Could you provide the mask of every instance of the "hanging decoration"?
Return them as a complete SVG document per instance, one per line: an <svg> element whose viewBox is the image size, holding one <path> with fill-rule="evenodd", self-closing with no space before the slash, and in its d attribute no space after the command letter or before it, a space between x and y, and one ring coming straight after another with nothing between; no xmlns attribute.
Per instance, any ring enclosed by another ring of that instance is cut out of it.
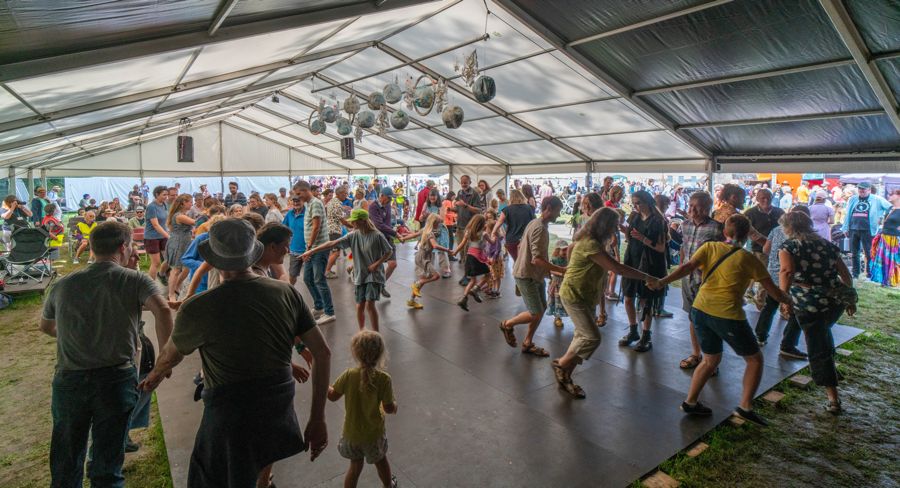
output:
<svg viewBox="0 0 900 488"><path fill-rule="evenodd" d="M435 96L435 91L433 86L436 82L426 75L422 75L413 82L411 77L407 82L407 91L405 99L408 108L414 110L421 116L427 116L432 110L434 106ZM424 78L427 84L420 84Z"/></svg>
<svg viewBox="0 0 900 488"><path fill-rule="evenodd" d="M448 88L446 80L441 79L436 82L435 87L435 106L438 112L441 114L448 104Z"/></svg>
<svg viewBox="0 0 900 488"><path fill-rule="evenodd" d="M384 99L388 104L394 104L400 101L403 95L403 91L400 86L396 77L395 77L393 82L386 84L382 91Z"/></svg>
<svg viewBox="0 0 900 488"><path fill-rule="evenodd" d="M352 132L352 124L350 120L345 117L339 117L336 122L337 133L342 136L349 136Z"/></svg>
<svg viewBox="0 0 900 488"><path fill-rule="evenodd" d="M462 125L464 118L464 113L462 108L457 105L449 105L441 112L442 119L446 127L450 129L454 129L458 128Z"/></svg>
<svg viewBox="0 0 900 488"><path fill-rule="evenodd" d="M327 125L323 117L323 112L325 108L325 99L320 99L317 109L311 112L308 118L307 125L311 134L315 135L319 135L327 131ZM315 120L312 119L315 115Z"/></svg>
<svg viewBox="0 0 900 488"><path fill-rule="evenodd" d="M322 110L321 115L322 113L322 119L327 123L333 123L337 120L338 111L336 107L330 105L326 105Z"/></svg>
<svg viewBox="0 0 900 488"><path fill-rule="evenodd" d="M409 123L410 119L408 114L402 110L398 109L392 115L390 121L392 127L397 130L401 130L405 128Z"/></svg>
<svg viewBox="0 0 900 488"><path fill-rule="evenodd" d="M458 73L466 86L471 87L479 72L477 53L474 49L470 54L464 57L462 64L460 64L458 60L454 65L454 71Z"/></svg>
<svg viewBox="0 0 900 488"><path fill-rule="evenodd" d="M496 95L496 85L493 78L485 75L481 75L473 82L472 89L473 93L477 101L481 103L486 103L493 99Z"/></svg>
<svg viewBox="0 0 900 488"><path fill-rule="evenodd" d="M358 113L357 126L366 129L373 127L375 123L376 119L374 113L368 110L364 110Z"/></svg>
<svg viewBox="0 0 900 488"><path fill-rule="evenodd" d="M461 64L457 61L454 66L454 70L459 74L466 86L471 88L474 96L477 101L481 103L486 103L493 99L496 95L496 84L493 78L486 75L480 74L480 69L478 63L477 51L473 50L470 54L466 56Z"/></svg>
<svg viewBox="0 0 900 488"><path fill-rule="evenodd" d="M387 105L383 105L380 111L379 111L375 125L376 133L381 136L383 136L387 133L388 124Z"/></svg>
<svg viewBox="0 0 900 488"><path fill-rule="evenodd" d="M357 143L361 143L362 142L363 134L363 129L359 126L357 125L354 132L354 138Z"/></svg>
<svg viewBox="0 0 900 488"><path fill-rule="evenodd" d="M372 110L380 110L385 103L385 96L381 92L375 91L369 95L368 100L368 107Z"/></svg>
<svg viewBox="0 0 900 488"><path fill-rule="evenodd" d="M360 103L358 99L355 94L351 93L348 97L343 104L343 108L344 112L348 114L351 122L355 119L356 114L360 111Z"/></svg>

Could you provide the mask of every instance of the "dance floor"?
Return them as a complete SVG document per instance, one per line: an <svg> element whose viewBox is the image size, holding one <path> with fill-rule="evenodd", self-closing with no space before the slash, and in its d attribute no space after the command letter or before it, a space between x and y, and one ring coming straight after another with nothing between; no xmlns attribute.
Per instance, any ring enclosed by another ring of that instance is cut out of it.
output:
<svg viewBox="0 0 900 488"><path fill-rule="evenodd" d="M498 321L524 309L521 299L514 295L512 279L504 280L503 298L478 304L470 300L470 312L464 312L454 304L460 293L460 266L454 267L454 277L427 285L423 291L424 310L410 311L405 305L414 276L412 243L399 247L400 265L387 285L394 298L379 301L381 330L389 350L388 370L392 376L400 413L387 418L388 458L402 487L574 487L627 486L728 418L739 399L744 363L726 347L720 375L710 381L700 399L715 410L711 418L688 418L678 409L690 384L690 372L680 370L677 363L690 352L687 316L681 310L680 290L671 288L667 307L676 317L654 322L653 351L642 354L616 345L627 324L623 305L609 304L610 323L601 330L604 340L594 356L577 370L575 379L587 392L586 400L573 400L556 386L549 360L526 356L506 345L498 328ZM185 486L189 459L203 404L192 402L193 378L200 366L198 353L187 358L157 392L174 485ZM307 452L276 464L274 471L277 487L340 487L348 463L336 452L343 420L343 403L329 403L326 410L330 447L312 464ZM329 280L339 320L321 327L333 351L332 378L352 364L348 340L357 331L352 288L342 270L338 279ZM803 362L778 357L778 339L765 346L766 364L760 394L807 365ZM564 328L556 328L546 316L534 341L558 358L568 347L574 328L566 318ZM298 385L295 406L303 426L308 416L310 383ZM836 344L844 343L862 331L838 325L833 329ZM373 466L366 466L359 486L380 486ZM783 321L773 326L772 337L780 337ZM520 343L525 331L522 325L516 331ZM309 297L304 285L297 283L305 298ZM748 309L752 324L758 315Z"/></svg>

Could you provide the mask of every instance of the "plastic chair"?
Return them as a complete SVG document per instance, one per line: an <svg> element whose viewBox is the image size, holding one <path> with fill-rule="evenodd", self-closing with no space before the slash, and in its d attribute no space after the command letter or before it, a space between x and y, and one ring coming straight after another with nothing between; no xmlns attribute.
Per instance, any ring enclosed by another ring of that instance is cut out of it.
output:
<svg viewBox="0 0 900 488"><path fill-rule="evenodd" d="M19 228L11 234L12 248L8 255L3 258L4 267L7 275L6 279L7 283L17 280L22 283L32 280L40 284L45 277L49 277L54 273L51 260L49 256L50 252L49 242L50 236L45 228Z"/></svg>
<svg viewBox="0 0 900 488"><path fill-rule="evenodd" d="M132 229L132 239L133 243L137 245L138 254L145 254L144 239L144 227L140 227Z"/></svg>

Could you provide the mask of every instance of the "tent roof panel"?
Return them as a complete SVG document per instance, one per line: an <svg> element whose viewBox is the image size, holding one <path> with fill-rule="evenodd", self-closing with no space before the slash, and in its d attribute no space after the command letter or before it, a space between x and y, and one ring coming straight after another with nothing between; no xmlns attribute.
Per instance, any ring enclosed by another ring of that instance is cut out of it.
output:
<svg viewBox="0 0 900 488"><path fill-rule="evenodd" d="M377 48L367 48L349 57L343 61L322 71L322 74L339 82L351 81L377 71L389 69L402 63ZM354 84L353 88L367 94L375 90L380 91L384 85L393 79L393 75L385 74L376 79L366 80ZM327 85L316 79L312 84L318 88ZM316 96L322 97L324 93Z"/></svg>
<svg viewBox="0 0 900 488"><path fill-rule="evenodd" d="M356 159L376 168L391 168L400 167L401 165L389 161L378 155L368 154L361 155L357 155ZM334 160L341 161L341 159L336 157L332 157L328 160Z"/></svg>
<svg viewBox="0 0 900 488"><path fill-rule="evenodd" d="M307 128L296 124L281 127L279 131L287 133L297 138L312 144L317 144L326 143L332 141L333 139L323 134L315 135L311 134ZM335 129L331 128L332 132Z"/></svg>
<svg viewBox="0 0 900 488"><path fill-rule="evenodd" d="M260 123L261 125L273 128L280 128L292 124L290 120L275 116L268 112L262 110L256 107L251 106L242 111L241 115Z"/></svg>
<svg viewBox="0 0 900 488"><path fill-rule="evenodd" d="M4 90L0 90L0 122L5 122L35 115L33 111L23 104L11 94Z"/></svg>
<svg viewBox="0 0 900 488"><path fill-rule="evenodd" d="M456 164L471 165L498 165L496 161L471 150L464 148L456 147L458 148L443 148L427 149L428 153Z"/></svg>
<svg viewBox="0 0 900 488"><path fill-rule="evenodd" d="M158 103L162 100L162 96L152 99L144 100L128 104L70 117L54 120L53 125L59 130L65 130L106 120L114 119L120 117L133 113L138 113L153 110Z"/></svg>
<svg viewBox="0 0 900 488"><path fill-rule="evenodd" d="M666 131L648 132L569 138L564 140L567 144L585 153L595 160L634 159L653 159L660 160L680 158L702 157L702 156Z"/></svg>
<svg viewBox="0 0 900 488"><path fill-rule="evenodd" d="M185 81L201 79L280 61L286 61L301 54L311 47L322 36L335 29L342 21L337 21L319 24L213 44L204 47L186 74Z"/></svg>
<svg viewBox="0 0 900 488"><path fill-rule="evenodd" d="M361 145L376 152L384 152L404 150L404 146L397 144L377 135L369 133L363 135L362 142L358 144ZM393 137L394 133L388 133Z"/></svg>
<svg viewBox="0 0 900 488"><path fill-rule="evenodd" d="M429 2L424 4L362 16L315 48L316 51L347 45L362 41L373 41L381 39L398 30L402 29L415 22L420 18L432 14L444 6L440 3Z"/></svg>
<svg viewBox="0 0 900 488"><path fill-rule="evenodd" d="M844 0L847 8L854 22L858 27L863 38L869 50L875 54L892 51L900 50L900 36L897 32L897 27L900 23L900 3L896 0Z"/></svg>
<svg viewBox="0 0 900 488"><path fill-rule="evenodd" d="M478 148L482 150L504 160L511 164L526 164L548 162L564 162L576 160L575 156L548 141L541 140L536 141L494 145L482 146Z"/></svg>
<svg viewBox="0 0 900 488"><path fill-rule="evenodd" d="M269 129L259 125L247 119L240 117L231 117L227 119L227 123L241 128L256 134L267 132Z"/></svg>
<svg viewBox="0 0 900 488"><path fill-rule="evenodd" d="M255 0L250 2L237 2L233 9L225 21L225 25L231 25L274 16L280 16L293 15L316 10L359 3L359 0L305 0L301 2L294 0Z"/></svg>
<svg viewBox="0 0 900 488"><path fill-rule="evenodd" d="M462 126L451 130L441 126L438 130L465 141L472 145L495 144L508 142L528 140L538 138L535 134L501 117L493 117L484 119L464 122Z"/></svg>
<svg viewBox="0 0 900 488"><path fill-rule="evenodd" d="M315 60L296 64L291 66L279 69L266 76L264 81L269 82L283 79L296 78L319 70L332 63L335 63L349 54L339 54Z"/></svg>
<svg viewBox="0 0 900 488"><path fill-rule="evenodd" d="M191 51L183 50L138 58L12 82L8 85L29 103L42 112L49 112L174 85L175 81L190 59Z"/></svg>
<svg viewBox="0 0 900 488"><path fill-rule="evenodd" d="M879 69L889 86L895 98L900 99L900 57L876 62Z"/></svg>
<svg viewBox="0 0 900 488"><path fill-rule="evenodd" d="M262 75L255 74L231 80L222 82L193 89L178 91L168 96L162 107L166 107L172 105L202 98L208 97L242 88L255 82L261 79Z"/></svg>
<svg viewBox="0 0 900 488"><path fill-rule="evenodd" d="M39 124L3 132L0 132L0 144L3 144L20 140L26 139L48 133L54 132L54 127L47 123Z"/></svg>
<svg viewBox="0 0 900 488"><path fill-rule="evenodd" d="M457 147L458 144L437 134L426 129L412 129L408 128L400 131L391 131L390 135L396 139L419 148Z"/></svg>
<svg viewBox="0 0 900 488"><path fill-rule="evenodd" d="M414 150L406 150L402 151L395 151L382 154L412 167L421 166L443 165L444 163L437 159L433 158Z"/></svg>
<svg viewBox="0 0 900 488"><path fill-rule="evenodd" d="M546 132L555 137L579 136L643 130L657 130L659 125L649 120L638 111L620 99L614 99L547 109L517 114L519 118L535 126L542 127Z"/></svg>
<svg viewBox="0 0 900 488"><path fill-rule="evenodd" d="M780 0L736 0L725 4L578 46L576 50L604 66L612 76L632 89L640 90L655 87L757 72L846 58L847 51L818 2L811 0L785 2ZM558 16L550 20L559 22Z"/></svg>
<svg viewBox="0 0 900 488"><path fill-rule="evenodd" d="M267 109L280 114L286 119L290 121L301 122L306 123L312 110L285 97L279 97L279 103L271 102L271 97L267 97L255 104L256 106L263 107Z"/></svg>

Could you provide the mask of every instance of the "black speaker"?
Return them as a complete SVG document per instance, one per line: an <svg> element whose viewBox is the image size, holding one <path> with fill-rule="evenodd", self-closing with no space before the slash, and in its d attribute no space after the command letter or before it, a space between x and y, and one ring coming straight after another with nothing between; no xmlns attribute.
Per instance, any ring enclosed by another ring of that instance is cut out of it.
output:
<svg viewBox="0 0 900 488"><path fill-rule="evenodd" d="M355 157L354 141L353 138L348 137L341 139L341 159L354 159Z"/></svg>
<svg viewBox="0 0 900 488"><path fill-rule="evenodd" d="M194 162L193 139L191 136L177 136L177 162Z"/></svg>

